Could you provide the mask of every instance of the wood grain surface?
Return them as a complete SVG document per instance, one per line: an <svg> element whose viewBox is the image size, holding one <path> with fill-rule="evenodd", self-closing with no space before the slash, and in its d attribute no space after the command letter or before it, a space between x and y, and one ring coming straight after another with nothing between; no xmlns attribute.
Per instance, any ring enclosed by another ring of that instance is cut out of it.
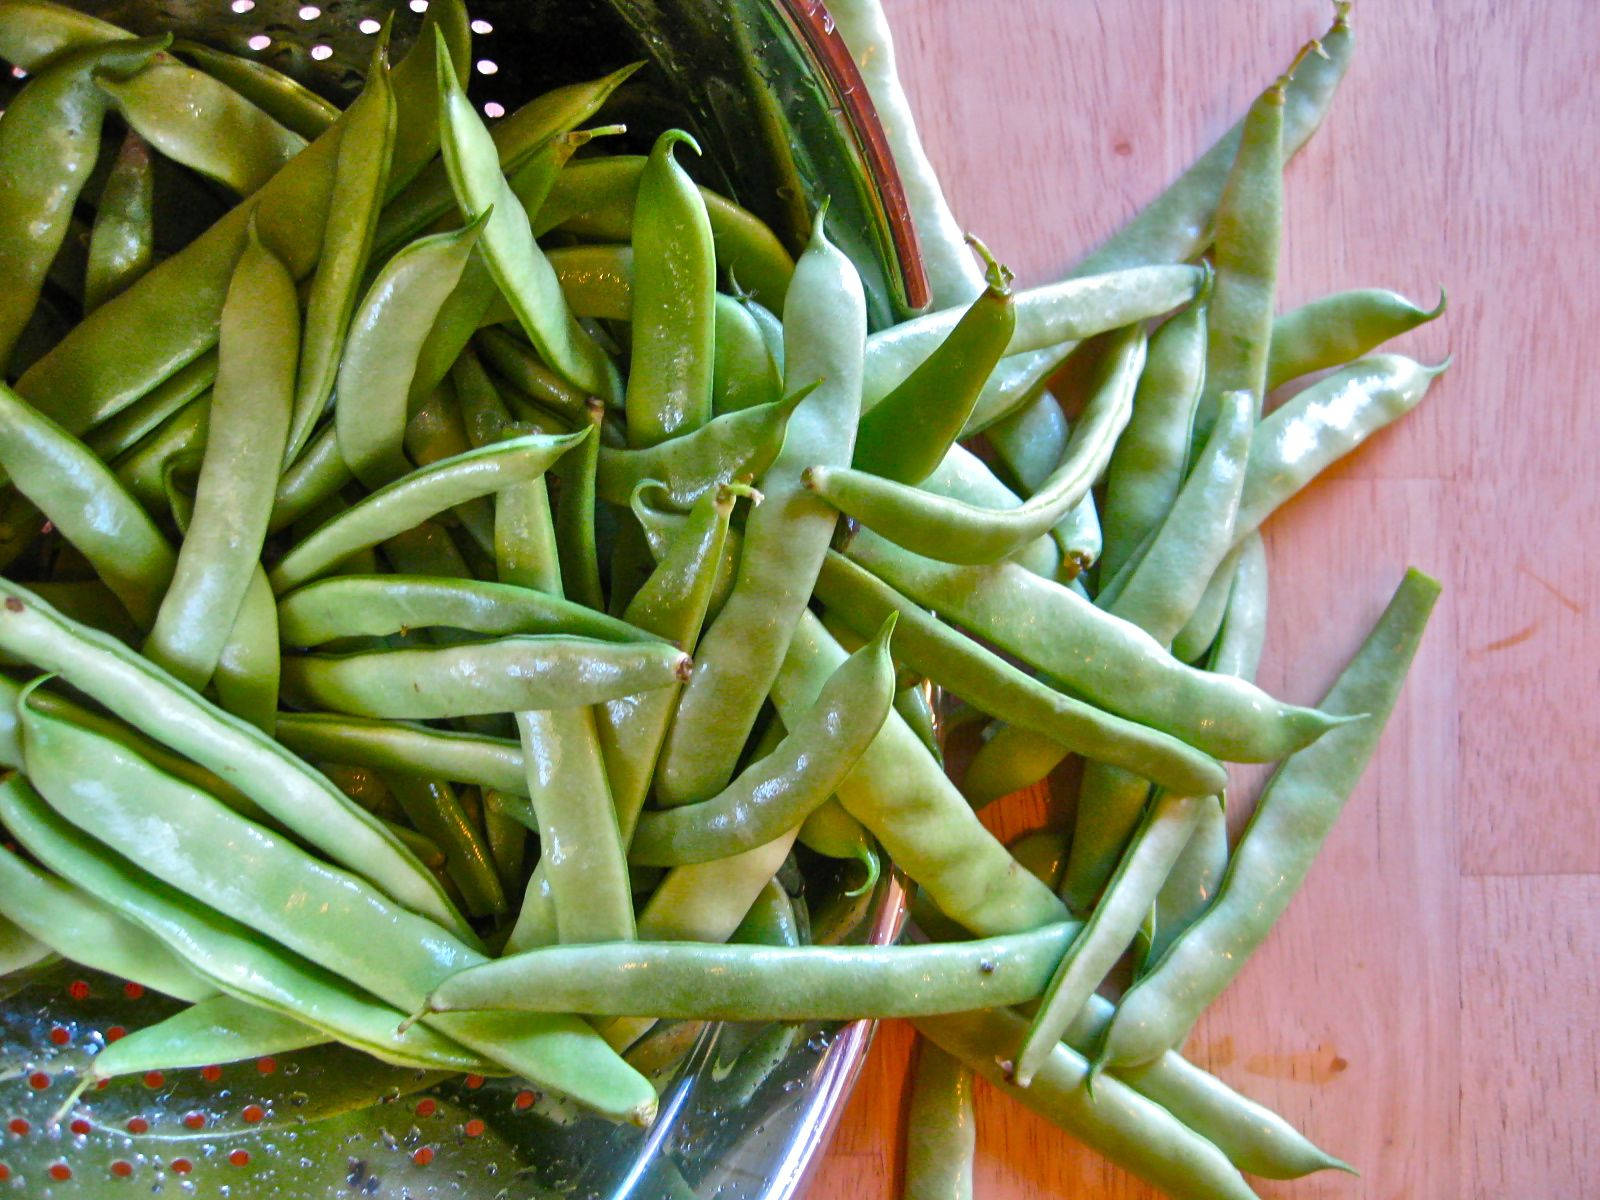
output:
<svg viewBox="0 0 1600 1200"><path fill-rule="evenodd" d="M1454 353L1455 365L1418 412L1337 468L1267 527L1274 609L1261 683L1296 702L1316 699L1411 563L1443 580L1445 594L1378 756L1282 925L1195 1031L1186 1052L1241 1090L1279 1110L1362 1172L1259 1186L1263 1196L1316 1198L1479 1197L1575 1198L1600 1195L1600 807L1592 770L1600 704L1600 549L1600 422L1593 417L1600 246L1600 94L1593 68L1600 8L1573 0L1356 5L1357 57L1326 126L1288 170L1283 306L1347 286L1384 285L1428 303L1445 284L1451 311L1399 345L1424 359ZM1203 150L1327 20L1327 5L1311 0L886 0L911 98L957 214L1030 284L1058 276ZM977 1194L981 1200L1148 1197L1152 1192L980 1084ZM829 1152L811 1180L809 1200L897 1197L909 1029L884 1026ZM1036 793L1007 800L997 826L1007 834L1048 820L1052 805ZM1236 779L1243 814L1260 774Z"/></svg>

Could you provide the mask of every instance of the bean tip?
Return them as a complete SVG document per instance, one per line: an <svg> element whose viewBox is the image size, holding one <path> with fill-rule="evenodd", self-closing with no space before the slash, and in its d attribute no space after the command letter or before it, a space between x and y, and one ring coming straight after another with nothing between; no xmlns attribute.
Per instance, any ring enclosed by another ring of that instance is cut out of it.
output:
<svg viewBox="0 0 1600 1200"><path fill-rule="evenodd" d="M680 682L687 682L691 677L694 666L693 658L687 654L681 654L675 665L675 675Z"/></svg>

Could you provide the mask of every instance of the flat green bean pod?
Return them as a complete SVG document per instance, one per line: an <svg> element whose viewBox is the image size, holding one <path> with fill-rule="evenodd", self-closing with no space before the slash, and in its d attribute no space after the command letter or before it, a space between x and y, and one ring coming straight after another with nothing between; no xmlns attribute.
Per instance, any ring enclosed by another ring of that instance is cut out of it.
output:
<svg viewBox="0 0 1600 1200"><path fill-rule="evenodd" d="M693 667L690 658L665 642L620 643L558 635L508 636L452 646L289 657L283 661L282 686L286 697L298 706L380 718L431 719L585 706L682 681Z"/></svg>
<svg viewBox="0 0 1600 1200"><path fill-rule="evenodd" d="M745 1020L789 1020L922 1015L1017 1003L1035 997L1077 925L1064 922L1017 934L959 943L885 947L779 947L662 941L541 948L466 970L446 980L429 997L430 1011L481 1010L546 1011L546 1007L602 1015Z"/></svg>
<svg viewBox="0 0 1600 1200"><path fill-rule="evenodd" d="M999 1009L916 1019L917 1031L965 1064L1011 1098L1038 1113L1114 1163L1170 1195L1195 1200L1248 1200L1255 1195L1223 1153L1212 1143L1157 1104L1114 1077L1098 1080L1092 1091L1084 1085L1090 1067L1080 1053L1064 1045L1054 1048L1029 1088L1020 1087L1010 1079L1008 1051L1024 1033L1025 1019Z"/></svg>
<svg viewBox="0 0 1600 1200"><path fill-rule="evenodd" d="M901 546L942 561L969 564L993 563L1008 557L1049 531L1082 500L1106 466L1117 438L1131 414L1134 391L1145 360L1145 336L1137 325L1116 336L1116 348L1109 355L1104 378L1070 437L1063 460L1028 500L1015 507L992 509L978 507L861 471L820 466L809 468L804 475L805 484L835 507Z"/></svg>
<svg viewBox="0 0 1600 1200"><path fill-rule="evenodd" d="M0 382L0 466L12 479L15 487L35 505L85 557L141 628L153 622L177 561L175 553L142 506L126 491L118 479L79 441Z"/></svg>
<svg viewBox="0 0 1600 1200"><path fill-rule="evenodd" d="M1265 384L1269 391L1292 379L1351 362L1389 340L1443 315L1447 300L1442 288L1436 307L1426 311L1394 291L1373 288L1344 291L1319 298L1277 317L1273 324Z"/></svg>
<svg viewBox="0 0 1600 1200"><path fill-rule="evenodd" d="M540 477L552 463L587 434L555 436L529 435L498 442L440 461L385 486L334 517L287 552L268 575L275 591L281 593L328 572L356 552L384 541L451 507Z"/></svg>
<svg viewBox="0 0 1600 1200"><path fill-rule="evenodd" d="M141 936L158 940L152 961L180 956L187 972L203 985L200 994L181 998L200 999L218 990L302 1020L335 1038L392 1062L461 1070L481 1069L481 1060L432 1030L397 1032L397 1009L383 1005L343 979L275 946L239 923L203 907L127 863L66 821L18 775L0 783L0 812L12 833L40 860L117 913L120 925L133 924ZM126 944L137 948L137 937Z"/></svg>
<svg viewBox="0 0 1600 1200"><path fill-rule="evenodd" d="M204 44L177 38L172 45L172 52L193 63L213 78L235 90L278 122L308 141L321 135L339 118L340 110L292 78L257 60L228 53Z"/></svg>
<svg viewBox="0 0 1600 1200"><path fill-rule="evenodd" d="M131 40L135 35L116 25L71 7L46 0L9 0L0 10L0 57L29 72L36 73L65 51L121 40Z"/></svg>
<svg viewBox="0 0 1600 1200"><path fill-rule="evenodd" d="M863 530L848 548L847 555L920 604L945 614L1111 711L1173 734L1199 749L1231 761L1270 761L1309 743L1349 719L1279 702L1240 680L1212 676L1176 661L1145 632L1100 610L1079 594L1007 562L984 567L955 567L912 555ZM1040 635L1041 625L1051 631L1048 639Z"/></svg>
<svg viewBox="0 0 1600 1200"><path fill-rule="evenodd" d="M313 646L347 637L382 637L414 629L440 627L493 635L566 633L621 642L659 640L637 626L556 596L517 585L478 580L389 574L332 576L304 585L278 601L279 632L286 645Z"/></svg>
<svg viewBox="0 0 1600 1200"><path fill-rule="evenodd" d="M279 741L309 761L325 761L459 781L522 795L526 790L522 749L516 741L475 733L451 731L400 721L363 719L328 713L284 713L278 717L275 733Z"/></svg>
<svg viewBox="0 0 1600 1200"><path fill-rule="evenodd" d="M426 237L404 248L385 264L350 321L350 329L337 370L337 397L334 413L340 453L353 474L369 488L378 488L405 475L412 469L403 448L410 398L419 355L436 316L460 279L470 254L486 230L481 216L460 229Z"/></svg>
<svg viewBox="0 0 1600 1200"><path fill-rule="evenodd" d="M88 1066L86 1083L152 1071L177 1071L258 1059L326 1043L327 1035L297 1019L227 995L209 997L158 1022L133 1031L98 1052Z"/></svg>
<svg viewBox="0 0 1600 1200"><path fill-rule="evenodd" d="M166 38L93 44L64 53L24 86L6 107L0 125L0 245L0 277L7 281L0 303L0 373L4 370L18 339L33 314L45 276L65 237L74 205L99 153L101 126L110 101L94 82L95 71L112 67L137 69L147 63L166 45Z"/></svg>
<svg viewBox="0 0 1600 1200"><path fill-rule="evenodd" d="M437 69L440 82L439 114L444 162L462 211L471 220L484 220L482 243L485 260L525 332L548 364L572 385L609 401L621 394L616 370L604 352L575 321L563 298L553 270L536 243L526 215L501 171L498 152L486 127L458 83L458 73L441 41L437 45Z"/></svg>
<svg viewBox="0 0 1600 1200"><path fill-rule="evenodd" d="M1096 1060L1095 1069L1134 1065L1151 1060L1182 1040L1204 1007L1235 977L1298 890L1324 840L1374 752L1385 723L1397 699L1440 589L1438 583L1413 569L1407 573L1383 615L1321 703L1327 711L1361 716L1320 742L1285 759L1263 790L1214 901L1203 916L1170 946L1158 964L1125 994Z"/></svg>
<svg viewBox="0 0 1600 1200"><path fill-rule="evenodd" d="M880 730L893 701L894 675L888 640L896 619L892 613L874 640L855 653L831 677L812 706L798 718L772 752L751 764L723 791L709 800L640 816L628 853L631 863L666 866L709 861L764 844L797 825L829 798Z"/></svg>
<svg viewBox="0 0 1600 1200"><path fill-rule="evenodd" d="M289 829L339 862L352 866L394 898L454 928L466 928L435 880L387 830L325 779L251 725L220 710L134 652L105 635L62 618L28 590L8 581L0 581L0 647L61 678L152 737L178 750L237 786Z"/></svg>
<svg viewBox="0 0 1600 1200"><path fill-rule="evenodd" d="M299 343L298 307L293 278L281 261L261 243L252 225L222 310L217 380L212 395L205 456L202 460L192 519L188 522L174 572L144 648L148 657L194 688L203 688L211 678L259 565L290 420ZM270 610L270 594L256 603Z"/></svg>
<svg viewBox="0 0 1600 1200"><path fill-rule="evenodd" d="M972 1200L976 1129L973 1096L974 1075L970 1069L925 1038L918 1039L905 1137L905 1200Z"/></svg>
<svg viewBox="0 0 1600 1200"><path fill-rule="evenodd" d="M1005 353L1012 355L1045 349L1138 323L1180 307L1193 299L1207 275L1202 268L1185 266L1139 267L1125 272L1069 280L1020 291L1015 295L1015 327ZM903 381L942 344L967 311L964 305L918 317L871 335L867 341L863 387L863 405L866 412Z"/></svg>
<svg viewBox="0 0 1600 1200"><path fill-rule="evenodd" d="M128 125L165 156L218 183L240 196L251 196L287 162L307 146L306 139L283 126L235 90L211 76L165 55L134 71L105 66L95 73L96 84L107 93Z"/></svg>
<svg viewBox="0 0 1600 1200"><path fill-rule="evenodd" d="M718 416L694 430L643 449L623 449L600 446L596 491L600 498L615 504L627 504L640 484L653 480L659 485L655 490L672 506L686 509L703 495L742 476L759 479L780 453L792 414L813 388L805 387L782 399Z"/></svg>

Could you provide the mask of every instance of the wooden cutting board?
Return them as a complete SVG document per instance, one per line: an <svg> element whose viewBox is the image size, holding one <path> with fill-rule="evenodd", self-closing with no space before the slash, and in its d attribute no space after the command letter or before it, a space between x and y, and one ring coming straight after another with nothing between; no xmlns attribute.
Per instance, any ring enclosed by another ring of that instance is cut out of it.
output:
<svg viewBox="0 0 1600 1200"><path fill-rule="evenodd" d="M1455 365L1418 412L1334 470L1267 528L1274 609L1261 683L1291 700L1313 701L1359 641L1408 563L1441 577L1445 595L1380 751L1303 891L1273 937L1195 1031L1186 1053L1242 1091L1272 1106L1363 1172L1259 1187L1264 1197L1523 1197L1553 1200L1600 1195L1593 1169L1600 1147L1600 789L1592 776L1600 717L1600 487L1600 384L1600 90L1595 83L1600 8L1577 1L1420 3L1357 5L1358 56L1325 128L1290 167L1281 296L1286 307L1345 286L1387 285L1429 304L1445 284L1451 311L1399 347L1430 360L1454 353ZM1205 148L1328 19L1326 4L1304 0L887 0L908 89L957 215L1029 284L1057 277ZM1155 1194L980 1084L977 1195L985 1200L1144 1198ZM910 1030L885 1025L834 1140L807 1193L811 1200L897 1197ZM1007 834L1044 821L1047 803L1032 794L1007 803L998 827ZM1236 780L1235 816L1247 813L1259 773Z"/></svg>

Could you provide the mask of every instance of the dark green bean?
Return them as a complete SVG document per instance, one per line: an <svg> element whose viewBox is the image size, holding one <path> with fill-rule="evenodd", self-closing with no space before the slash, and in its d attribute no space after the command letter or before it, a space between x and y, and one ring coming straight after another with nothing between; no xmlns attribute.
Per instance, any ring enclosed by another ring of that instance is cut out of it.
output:
<svg viewBox="0 0 1600 1200"><path fill-rule="evenodd" d="M83 301L85 311L90 311L125 288L149 269L154 253L153 182L149 145L132 129L126 136L100 195L89 246Z"/></svg>
<svg viewBox="0 0 1600 1200"><path fill-rule="evenodd" d="M605 603L600 577L595 520L598 463L601 452L601 424L605 416L605 404L597 397L591 397L587 406L587 438L559 460L554 468L560 479L560 491L553 518L554 537L564 590L577 603L592 610L604 610Z"/></svg>
<svg viewBox="0 0 1600 1200"><path fill-rule="evenodd" d="M1035 997L1078 925L1067 921L1016 934L958 943L889 947L775 947L662 941L540 948L465 970L447 979L429 996L430 1011L578 1011L599 1015L746 1020L790 1020L921 1015L1016 1003Z"/></svg>
<svg viewBox="0 0 1600 1200"><path fill-rule="evenodd" d="M339 109L290 77L256 60L227 53L198 42L176 39L171 50L195 65L217 80L238 92L281 124L307 140L316 139L339 118Z"/></svg>
<svg viewBox="0 0 1600 1200"><path fill-rule="evenodd" d="M506 898L485 840L469 819L454 789L445 781L397 772L384 774L384 779L396 801L412 825L444 853L446 873L460 891L470 914L477 916L501 914L507 910Z"/></svg>

